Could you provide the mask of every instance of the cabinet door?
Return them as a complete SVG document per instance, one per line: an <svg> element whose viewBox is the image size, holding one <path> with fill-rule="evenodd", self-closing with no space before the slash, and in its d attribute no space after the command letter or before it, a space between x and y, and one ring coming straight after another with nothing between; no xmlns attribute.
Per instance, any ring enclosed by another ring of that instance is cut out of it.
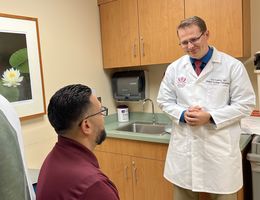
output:
<svg viewBox="0 0 260 200"><path fill-rule="evenodd" d="M183 54L183 52L178 44L178 39L176 31L176 28L179 23L184 17L184 4L183 0L138 0L138 1L140 40L141 65L155 64L166 63L170 63L177 58Z"/></svg>
<svg viewBox="0 0 260 200"><path fill-rule="evenodd" d="M133 200L132 180L132 176L131 161L130 157L128 156L117 154L98 151L95 151L95 155L97 156L100 167L103 173L104 172L116 186L119 192L120 200Z"/></svg>
<svg viewBox="0 0 260 200"><path fill-rule="evenodd" d="M132 157L133 177L134 199L135 200L157 200L161 199L164 200L169 199L173 200L173 185L164 179L163 174L164 165L164 161L160 161L156 160L140 158Z"/></svg>
<svg viewBox="0 0 260 200"><path fill-rule="evenodd" d="M139 46L138 22L137 5L137 0L118 0L107 3L99 5L100 12L101 34L102 45L103 59L103 64L104 68L120 67L129 66L140 65Z"/></svg>
<svg viewBox="0 0 260 200"><path fill-rule="evenodd" d="M201 17L205 20L207 25L210 32L210 38L209 43L213 45L218 49L227 53L235 57L251 56L250 55L250 14L249 9L250 5L250 1L238 0L205 0L203 1L185 0L185 13L186 17L188 17L196 15Z"/></svg>

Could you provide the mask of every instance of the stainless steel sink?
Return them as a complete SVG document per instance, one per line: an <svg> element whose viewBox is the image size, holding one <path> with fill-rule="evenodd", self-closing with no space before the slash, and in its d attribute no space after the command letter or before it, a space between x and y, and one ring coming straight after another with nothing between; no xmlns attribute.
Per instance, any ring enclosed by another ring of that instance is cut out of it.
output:
<svg viewBox="0 0 260 200"><path fill-rule="evenodd" d="M124 126L117 128L116 130L120 131L124 131L138 133L155 134L159 134L157 135L168 133L165 130L166 124L156 123L157 124L142 122L134 122L129 124L128 124Z"/></svg>

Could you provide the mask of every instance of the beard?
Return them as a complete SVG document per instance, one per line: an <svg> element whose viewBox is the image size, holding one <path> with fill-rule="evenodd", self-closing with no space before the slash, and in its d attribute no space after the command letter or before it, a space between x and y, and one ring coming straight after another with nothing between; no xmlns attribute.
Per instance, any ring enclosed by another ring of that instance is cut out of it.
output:
<svg viewBox="0 0 260 200"><path fill-rule="evenodd" d="M104 129L102 130L101 130L99 135L97 136L96 140L96 144L99 145L106 139L106 134L107 136L105 129Z"/></svg>

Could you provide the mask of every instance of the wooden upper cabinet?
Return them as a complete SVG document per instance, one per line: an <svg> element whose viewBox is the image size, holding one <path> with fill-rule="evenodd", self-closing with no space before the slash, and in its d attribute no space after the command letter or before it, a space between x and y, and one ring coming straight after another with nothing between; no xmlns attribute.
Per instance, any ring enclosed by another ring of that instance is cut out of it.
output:
<svg viewBox="0 0 260 200"><path fill-rule="evenodd" d="M202 1L190 0L98 0L100 12L101 36L102 40L103 62L104 68L127 67L145 65L170 63L182 55L183 51L178 44L178 38L176 33L176 29L180 21L185 18L196 15L201 17L206 21L210 34L209 43L214 46L219 50L227 53L235 57L249 57L251 53L250 14L250 0L206 0Z"/></svg>
<svg viewBox="0 0 260 200"><path fill-rule="evenodd" d="M185 16L188 17L196 15L202 17L206 21L207 27L210 33L209 39L209 43L216 47L219 50L227 53L235 57L249 57L251 53L250 18L250 0L209 0L199 1L189 0L185 0Z"/></svg>
<svg viewBox="0 0 260 200"><path fill-rule="evenodd" d="M115 0L97 0L98 5L106 3L113 1L117 1Z"/></svg>
<svg viewBox="0 0 260 200"><path fill-rule="evenodd" d="M176 33L176 28L180 20L184 18L184 4L183 0L115 0L113 1L107 1L103 4L99 4L100 13L103 61L104 68L125 67L144 65L154 64L169 63L181 55L182 51L178 45L178 39Z"/></svg>
<svg viewBox="0 0 260 200"><path fill-rule="evenodd" d="M166 63L170 63L183 54L178 44L179 43L176 30L177 26L184 17L184 5L182 0L138 0L139 25L140 43L141 65L145 65Z"/></svg>
<svg viewBox="0 0 260 200"><path fill-rule="evenodd" d="M113 1L99 5L100 12L101 34L102 47L103 59L103 64L104 68L108 68L129 66L138 65L140 64L139 47L138 21L137 8L137 0L117 0Z"/></svg>

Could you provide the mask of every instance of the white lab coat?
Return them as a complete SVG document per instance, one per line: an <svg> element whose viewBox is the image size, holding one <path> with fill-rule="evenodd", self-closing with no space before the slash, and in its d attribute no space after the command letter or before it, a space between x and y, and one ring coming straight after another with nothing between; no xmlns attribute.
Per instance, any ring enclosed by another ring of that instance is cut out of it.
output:
<svg viewBox="0 0 260 200"><path fill-rule="evenodd" d="M233 193L239 190L243 186L242 173L242 162L239 144L241 131L240 126L240 119L250 114L252 109L255 105L255 95L246 70L241 62L228 55L218 51L214 48L212 57L199 76L197 76L192 66L188 54L170 64L162 81L157 99L160 108L172 117L173 121L173 128L167 154L164 173L164 177L171 182L181 187L195 191L200 191L219 194L220 193L224 194ZM198 105L210 113L215 123L210 123L206 125L193 127L179 121L182 112L191 106Z"/></svg>
<svg viewBox="0 0 260 200"><path fill-rule="evenodd" d="M30 196L29 198L25 192L25 197L21 197L20 199L26 199L35 200L35 194L29 174L27 168L24 155L24 147L23 143L22 132L19 118L17 114L11 104L1 95L0 96L0 109L4 114L6 118L15 131L16 133L17 138L21 155L22 159L22 164L24 168L26 176L26 181L28 185L29 192L29 196ZM17 191L11 191L15 193ZM8 165L7 168L9 167ZM1 197L4 198L6 197Z"/></svg>

